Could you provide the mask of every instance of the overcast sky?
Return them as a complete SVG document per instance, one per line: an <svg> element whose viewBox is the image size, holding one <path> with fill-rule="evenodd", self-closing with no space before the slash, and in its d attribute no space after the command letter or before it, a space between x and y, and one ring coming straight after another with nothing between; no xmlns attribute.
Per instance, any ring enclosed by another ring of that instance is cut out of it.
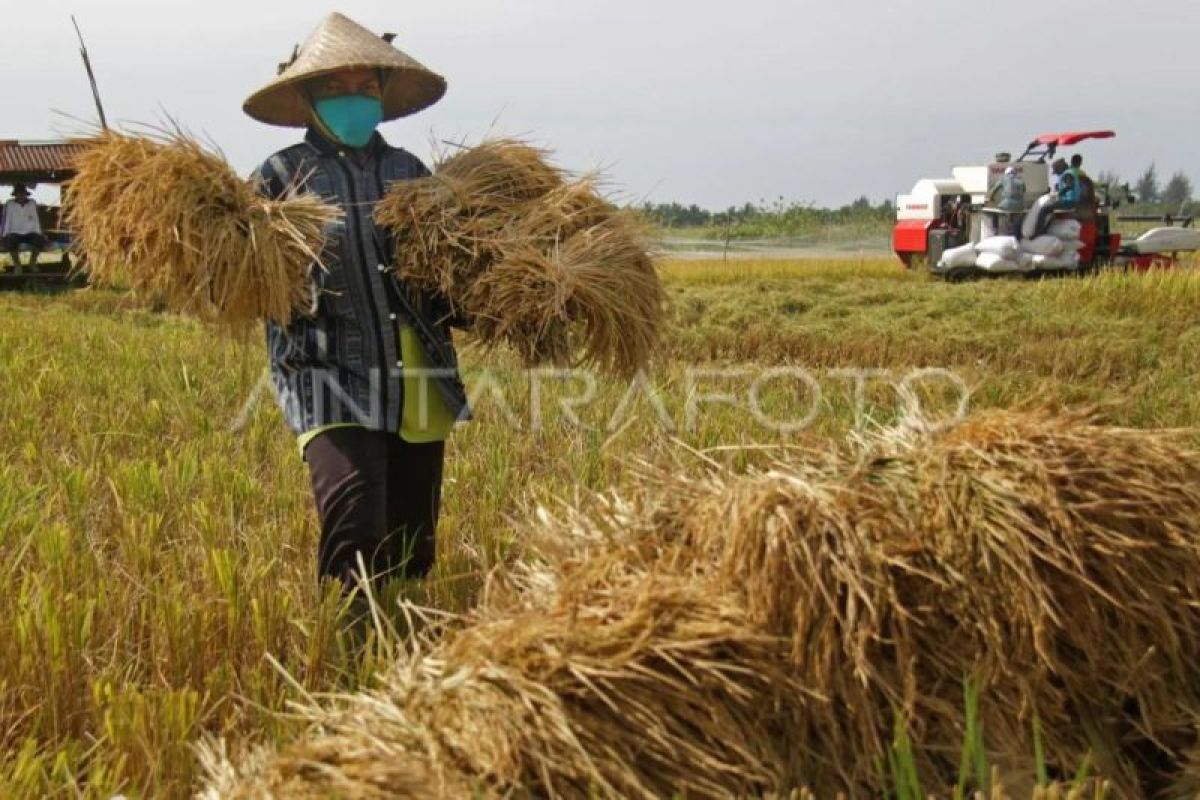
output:
<svg viewBox="0 0 1200 800"><path fill-rule="evenodd" d="M1154 159L1163 175L1180 168L1200 180L1200 58L1196 57L1200 12L1198 0L1085 0L982 2L975 0L740 0L430 0L426 2L351 0L333 5L312 0L9 0L5 3L4 88L0 138L44 138L70 129L55 111L92 119L94 111L68 17L74 12L85 32L109 118L152 123L165 112L215 140L238 169L248 172L269 153L298 139L298 132L264 126L241 114L240 105L328 12L338 10L376 31L397 31L396 45L449 79L449 94L433 109L383 127L386 138L428 159L434 139L474 139L489 133L522 134L557 150L561 163L573 168L603 167L627 198L695 202L714 209L764 198L840 205L864 193L876 200L907 191L918 177L948 174L951 163L985 162L997 150L1019 150L1037 132L1112 127L1119 137L1084 149L1092 173L1108 168L1131 178Z"/></svg>

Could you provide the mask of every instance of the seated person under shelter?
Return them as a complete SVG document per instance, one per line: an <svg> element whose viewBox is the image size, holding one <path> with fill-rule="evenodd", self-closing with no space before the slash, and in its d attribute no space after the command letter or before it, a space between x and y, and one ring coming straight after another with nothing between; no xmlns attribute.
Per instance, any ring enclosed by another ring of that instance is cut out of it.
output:
<svg viewBox="0 0 1200 800"><path fill-rule="evenodd" d="M0 250L9 254L15 268L19 272L21 268L19 249L22 245L27 245L31 252L29 264L36 267L41 252L47 247L47 240L42 231L36 202L31 199L28 188L20 183L13 187L13 197L4 205L3 225L0 235Z"/></svg>

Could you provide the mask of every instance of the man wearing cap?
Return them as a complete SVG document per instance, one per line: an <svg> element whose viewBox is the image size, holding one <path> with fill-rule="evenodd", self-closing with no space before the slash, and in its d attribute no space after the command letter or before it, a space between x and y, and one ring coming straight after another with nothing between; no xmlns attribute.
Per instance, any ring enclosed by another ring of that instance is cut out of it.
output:
<svg viewBox="0 0 1200 800"><path fill-rule="evenodd" d="M348 594L359 584L359 563L377 584L391 577L423 577L434 564L445 439L456 421L470 417L450 333L451 313L443 297L414 291L394 278L395 242L373 219L373 207L394 182L428 176L429 170L412 154L389 145L376 130L379 123L413 114L437 102L446 90L445 80L391 45L391 35L380 37L336 12L324 20L271 82L244 102L246 114L268 124L306 129L304 140L269 157L258 170L263 191L275 197L289 192L316 193L340 208L344 216L328 230L319 265L314 265L315 300L310 313L285 326L267 323L269 367L278 402L308 465L321 528L318 556L319 577L338 581Z"/></svg>
<svg viewBox="0 0 1200 800"><path fill-rule="evenodd" d="M40 254L46 248L47 240L42 232L37 205L30 197L29 189L23 184L16 184L13 189L13 197L5 204L3 216L3 225L0 231L0 248L10 256L16 273L21 273L22 265L19 256L20 245L27 245L30 249L29 266L36 268Z"/></svg>

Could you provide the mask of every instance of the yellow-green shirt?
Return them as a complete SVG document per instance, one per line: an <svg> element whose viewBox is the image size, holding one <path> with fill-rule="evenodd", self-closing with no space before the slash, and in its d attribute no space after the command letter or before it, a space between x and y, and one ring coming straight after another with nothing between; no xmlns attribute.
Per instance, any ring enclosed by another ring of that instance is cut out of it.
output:
<svg viewBox="0 0 1200 800"><path fill-rule="evenodd" d="M403 365L403 405L399 435L404 441L412 443L425 443L445 440L454 426L455 420L430 377L416 374L431 367L412 326L401 327L399 336L401 357ZM364 427L355 423L336 423L318 427L305 432L298 437L298 444L302 453L309 443L323 432L338 428Z"/></svg>

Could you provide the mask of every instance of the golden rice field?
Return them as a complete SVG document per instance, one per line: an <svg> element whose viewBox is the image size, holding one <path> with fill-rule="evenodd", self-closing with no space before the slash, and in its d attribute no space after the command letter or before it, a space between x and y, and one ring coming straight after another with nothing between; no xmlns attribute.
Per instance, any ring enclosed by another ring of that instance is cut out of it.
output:
<svg viewBox="0 0 1200 800"><path fill-rule="evenodd" d="M261 383L265 359L262 341L225 339L189 321L140 310L119 293L80 291L59 295L0 294L0 631L0 797L186 797L201 788L196 743L220 736L231 750L292 739L305 724L288 705L316 693L355 691L387 663L389 642L359 653L339 634L337 597L318 594L313 580L316 527L303 463ZM525 372L500 356L463 352L477 420L454 434L449 451L439 568L424 586L393 587L420 604L452 612L469 610L490 571L518 557L530 509L610 487L634 487L646 462L675 464L680 471L718 461L737 470L767 461L782 448L839 443L908 418L936 427L968 408L1092 408L1112 424L1144 429L1200 425L1200 274L1189 271L1073 279L945 284L904 272L892 261L860 261L672 262L664 266L672 322L658 363L632 383L592 377L588 373Z"/></svg>

